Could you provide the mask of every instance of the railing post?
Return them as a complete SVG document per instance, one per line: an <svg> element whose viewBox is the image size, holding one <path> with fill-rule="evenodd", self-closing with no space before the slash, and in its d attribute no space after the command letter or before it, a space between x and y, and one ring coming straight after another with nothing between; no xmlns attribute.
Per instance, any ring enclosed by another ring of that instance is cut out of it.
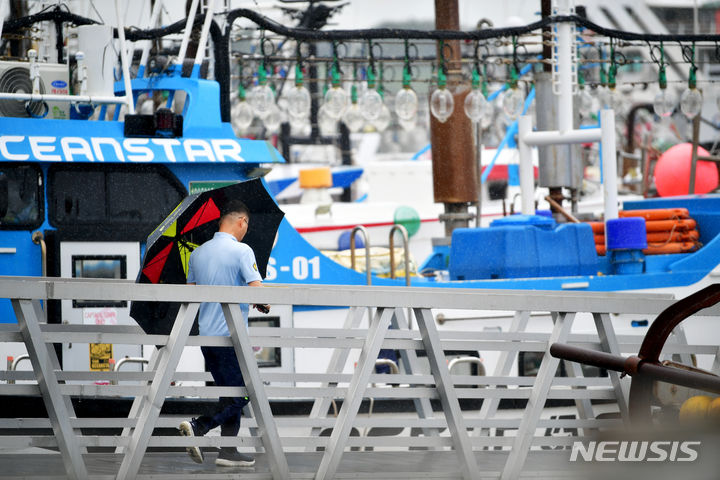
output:
<svg viewBox="0 0 720 480"><path fill-rule="evenodd" d="M610 317L609 313L594 313L593 316L602 349L607 352L614 355L620 355L621 353L619 345ZM628 389L622 381L620 373L613 371L607 371L616 395L619 411L624 422L629 422Z"/></svg>
<svg viewBox="0 0 720 480"><path fill-rule="evenodd" d="M338 467L354 421L362 401L370 376L374 370L375 362L379 353L393 314L393 309L378 307L374 318L369 327L369 331L359 357L356 370L348 389L334 428L315 477L317 480L334 478Z"/></svg>
<svg viewBox="0 0 720 480"><path fill-rule="evenodd" d="M411 374L416 374L421 372L416 351L412 349L404 349L399 352L401 362L406 373ZM433 418L434 416L430 399L426 398L413 398L414 406L418 414L419 418L426 419ZM407 322L403 315L403 309L399 307L395 309L395 314L392 320L392 328L405 331L411 331L409 324L409 318ZM424 436L439 435L440 430L436 428L423 428Z"/></svg>
<svg viewBox="0 0 720 480"><path fill-rule="evenodd" d="M136 478L151 435L156 423L173 375L176 369L199 307L200 303L183 303L179 310L167 344L160 353L152 384L148 387L147 398L143 403L139 413L130 443L127 449L116 478L119 480Z"/></svg>
<svg viewBox="0 0 720 480"><path fill-rule="evenodd" d="M222 308L230 333L239 365L258 426L263 435L263 444L267 452L268 460L273 477L278 480L283 480L289 478L289 468L283 451L278 432L266 393L260 377L258 366L250 343L242 313L238 304L231 304L223 303Z"/></svg>
<svg viewBox="0 0 720 480"><path fill-rule="evenodd" d="M545 354L537 374L536 380L526 406L525 413L522 418L512 447L501 476L503 480L518 479L527 457L538 421L542 412L560 360L550 355L549 348L554 343L564 343L570 333L575 313L559 312L547 345Z"/></svg>
<svg viewBox="0 0 720 480"><path fill-rule="evenodd" d="M60 366L52 346L44 343L39 324L44 315L39 300L23 300L13 299L12 303L20 328L25 345L30 355L33 369L62 457L66 472L69 478L76 479L84 479L89 477L81 454L82 452L70 422L71 416L74 417L69 398L64 397L60 391L55 369Z"/></svg>
<svg viewBox="0 0 720 480"><path fill-rule="evenodd" d="M435 382L452 439L459 458L463 479L480 479L477 465L460 407L457 395L454 389L437 329L434 323L434 319L431 310L424 309L415 309L415 314Z"/></svg>
<svg viewBox="0 0 720 480"><path fill-rule="evenodd" d="M330 360L326 369L326 373L342 372L344 366L350 353L350 349L337 347L333 349ZM364 307L351 307L347 315L342 328L343 330L359 328L365 309ZM325 417L332 402L329 397L321 397L314 401L312 409L310 413L309 418L313 419ZM318 436L321 431L320 427L313 427L311 430L311 435ZM324 387L336 387L338 382L328 382L321 385ZM308 446L305 451L314 451L316 447Z"/></svg>
<svg viewBox="0 0 720 480"><path fill-rule="evenodd" d="M504 377L509 375L511 371L517 355L516 351L503 350L500 354L492 376ZM516 311L508 331L510 333L524 332L527 326L531 312L525 311ZM496 413L501 399L492 397L484 399L479 414L479 418L484 420L493 417ZM474 435L479 435L485 432L489 434L489 430L484 428L480 428L473 431ZM496 389L496 386L489 387L489 389Z"/></svg>
<svg viewBox="0 0 720 480"><path fill-rule="evenodd" d="M372 279L370 257L370 249L369 236L367 230L364 226L357 226L352 229L350 237L351 263L351 269L355 270L355 237L358 232L362 234L364 238L366 263L366 281L367 285L372 285Z"/></svg>

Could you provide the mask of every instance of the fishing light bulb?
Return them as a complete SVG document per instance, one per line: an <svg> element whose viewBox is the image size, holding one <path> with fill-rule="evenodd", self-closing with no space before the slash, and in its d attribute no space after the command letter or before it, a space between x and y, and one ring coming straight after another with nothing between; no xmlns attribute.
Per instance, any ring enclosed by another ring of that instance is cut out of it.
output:
<svg viewBox="0 0 720 480"><path fill-rule="evenodd" d="M291 88L287 96L287 108L288 114L292 117L304 118L310 116L311 100L311 96L309 90L303 85L297 85Z"/></svg>
<svg viewBox="0 0 720 480"><path fill-rule="evenodd" d="M318 125L320 132L322 136L331 136L337 134L337 119L331 117L327 112L327 105L324 104L319 108L318 113Z"/></svg>
<svg viewBox="0 0 720 480"><path fill-rule="evenodd" d="M430 103L431 114L436 117L438 121L443 123L452 115L454 108L454 100L452 95L446 88L440 88L435 90L431 96Z"/></svg>
<svg viewBox="0 0 720 480"><path fill-rule="evenodd" d="M272 133L276 133L279 129L280 125L282 121L282 113L279 107L274 103L270 107L268 114L263 118L263 122L268 132Z"/></svg>
<svg viewBox="0 0 720 480"><path fill-rule="evenodd" d="M680 108L682 112L688 119L692 119L701 112L703 99L702 100L702 95L697 88L687 88L682 94L680 100Z"/></svg>
<svg viewBox="0 0 720 480"><path fill-rule="evenodd" d="M273 90L266 84L262 85L258 84L251 90L248 96L248 101L256 115L263 120L270 112L271 106L275 104L275 96Z"/></svg>
<svg viewBox="0 0 720 480"><path fill-rule="evenodd" d="M409 121L416 119L418 107L418 99L416 94L412 88L408 87L405 87L398 91L395 97L395 112L400 120Z"/></svg>
<svg viewBox="0 0 720 480"><path fill-rule="evenodd" d="M615 88L609 88L609 105L614 111L616 115L623 115L626 111L626 100L622 92Z"/></svg>
<svg viewBox="0 0 720 480"><path fill-rule="evenodd" d="M502 102L503 110L508 117L513 120L517 119L522 113L524 106L524 102L525 98L523 92L518 88L509 88L503 97Z"/></svg>
<svg viewBox="0 0 720 480"><path fill-rule="evenodd" d="M362 115L365 120L371 122L377 119L381 113L383 102L381 95L373 88L368 88L360 97L358 103L359 108Z"/></svg>
<svg viewBox="0 0 720 480"><path fill-rule="evenodd" d="M311 133L311 126L308 117L301 118L299 117L292 117L292 115L289 119L291 130L291 135L299 137L308 137Z"/></svg>
<svg viewBox="0 0 720 480"><path fill-rule="evenodd" d="M487 110L493 111L493 107L487 100L480 89L473 89L466 97L464 103L464 110L469 119L474 123L480 122L485 117L488 115Z"/></svg>
<svg viewBox="0 0 720 480"><path fill-rule="evenodd" d="M383 102L378 118L373 121L372 124L378 132L382 132L387 129L390 124L392 119L390 110Z"/></svg>
<svg viewBox="0 0 720 480"><path fill-rule="evenodd" d="M407 120L406 119L398 118L398 122L403 130L408 131L409 131L413 130L416 126L417 120L417 116Z"/></svg>
<svg viewBox="0 0 720 480"><path fill-rule="evenodd" d="M243 132L251 125L254 117L254 113L252 108L247 101L241 100L232 107L231 113L232 125L236 134Z"/></svg>
<svg viewBox="0 0 720 480"><path fill-rule="evenodd" d="M357 132L361 130L365 122L361 109L357 103L353 103L347 109L343 115L342 119L351 132Z"/></svg>
<svg viewBox="0 0 720 480"><path fill-rule="evenodd" d="M666 88L661 88L654 98L653 103L653 109L656 115L663 117L669 117L673 112L677 104L677 98L674 92Z"/></svg>
<svg viewBox="0 0 720 480"><path fill-rule="evenodd" d="M349 97L346 91L339 86L334 86L327 91L324 97L324 105L327 107L326 112L333 120L339 120L347 109L349 102Z"/></svg>
<svg viewBox="0 0 720 480"><path fill-rule="evenodd" d="M596 91L598 100L602 109L611 108L610 103L610 90L606 86L602 85L597 87Z"/></svg>
<svg viewBox="0 0 720 480"><path fill-rule="evenodd" d="M589 117L594 110L593 106L594 102L594 98L590 93L587 88L579 88L577 100L579 113L583 117Z"/></svg>

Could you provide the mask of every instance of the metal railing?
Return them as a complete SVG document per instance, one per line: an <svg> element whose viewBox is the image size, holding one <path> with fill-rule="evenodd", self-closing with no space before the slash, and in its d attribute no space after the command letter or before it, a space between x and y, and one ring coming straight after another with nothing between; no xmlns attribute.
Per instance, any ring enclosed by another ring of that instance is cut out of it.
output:
<svg viewBox="0 0 720 480"><path fill-rule="evenodd" d="M616 354L638 352L641 336L615 335L610 313L654 316L673 303L671 295L519 291L481 291L470 289L345 286L271 285L263 288L157 285L72 279L0 277L0 293L11 300L19 324L0 326L0 342L23 342L32 360L33 372L0 372L0 395L41 395L48 418L0 418L0 429L18 431L17 435L0 435L0 462L11 475L30 476L18 451L28 447L57 448L62 455L33 455L33 463L48 465L38 476L47 476L63 469L68 478L86 478L98 475L97 466L82 455L88 447L116 449L101 474L121 479L150 475L154 478L177 478L182 472L167 473L167 460L154 471L151 457L142 462L149 448L236 446L264 459L252 474L258 478L308 478L308 464L315 479L376 477L379 470L393 477L427 475L427 465L435 465L437 478L518 478L524 470L537 473L540 464L549 476L579 465L567 463L567 447L587 430L616 427L628 419L626 393L629 379L610 371L607 377L584 377L576 364L565 363L568 377L555 377L560 361L547 354L550 344L562 342ZM44 324L43 301L75 299L180 302L181 306L170 335L145 335L138 327ZM178 397L207 398L249 395L253 416L242 421L249 435L189 437L153 435L156 427L177 427L178 418L160 413L163 403ZM97 342L161 346L144 372L95 372L62 370L52 344ZM179 359L186 345L234 345L247 387L172 386L174 380L208 380L206 372L178 371ZM250 327L247 334L238 302L281 305L346 307L344 317L309 328ZM326 372L270 373L258 369L252 346L330 350ZM517 311L503 331L437 330L432 309ZM232 337L188 336L200 302L220 302ZM470 351L499 353L487 376L450 374L445 351ZM133 403L127 418L78 418L70 399L79 397L92 401L105 398L127 399ZM404 400L413 403L413 413L359 415L365 397ZM287 417L272 414L269 401L303 401L315 399L309 415ZM513 367L519 352L544 352L537 377L518 376ZM398 350L400 373L374 374L375 363L381 348ZM540 417L547 401L563 402L577 414L573 419L554 420ZM666 346L666 354L690 352L718 359L718 345L689 346L678 343ZM188 457L180 450L174 462L206 476L227 476L222 470L181 463ZM396 427L404 433L393 436L355 436L356 432L375 427ZM532 322L546 322L546 334L527 328L532 313L545 312L545 318L532 316ZM497 416L501 400L520 402L521 406ZM567 436L542 435L537 432L558 428L577 433ZM413 309L417 329L407 329L406 307ZM355 369L345 371L352 350L360 352ZM52 428L53 436L22 431L27 428ZM123 434L96 432L102 426L123 429ZM2 384L2 380L34 380L36 384ZM98 379L120 381L119 385L92 385ZM337 416L328 416L333 401L341 402ZM713 307L698 315L718 315L720 308ZM353 466L369 464L373 468L348 472ZM611 407L618 419L599 414ZM492 435L488 433L515 430L517 435ZM363 325L367 310L374 312L367 326ZM391 388L372 387L379 382L395 385ZM330 436L320 436L320 430L331 428ZM574 324L586 333L570 333ZM434 410L431 400L439 403L441 411Z"/></svg>

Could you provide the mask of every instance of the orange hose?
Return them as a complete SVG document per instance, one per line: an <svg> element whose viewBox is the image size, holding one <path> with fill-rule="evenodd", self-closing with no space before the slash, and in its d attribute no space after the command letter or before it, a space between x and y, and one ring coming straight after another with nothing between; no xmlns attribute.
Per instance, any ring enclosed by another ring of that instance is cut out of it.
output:
<svg viewBox="0 0 720 480"><path fill-rule="evenodd" d="M666 209L654 209L634 210L622 211L618 212L620 218L633 217L641 217L648 221L662 220L683 219L689 218L689 211L685 208L670 208Z"/></svg>
<svg viewBox="0 0 720 480"><path fill-rule="evenodd" d="M642 251L646 255L672 254L679 253L686 253L696 251L699 247L698 243L690 242L671 242L656 246L650 246ZM596 244L595 246L597 254L600 256L606 255L606 248L604 244Z"/></svg>
<svg viewBox="0 0 720 480"><path fill-rule="evenodd" d="M646 255L661 254L688 253L697 250L699 247L695 242L670 242L657 246L649 245L647 249L643 250Z"/></svg>
<svg viewBox="0 0 720 480"><path fill-rule="evenodd" d="M696 230L692 230L685 232L651 232L647 233L647 239L648 243L663 242L693 242L699 240L699 232Z"/></svg>
<svg viewBox="0 0 720 480"><path fill-rule="evenodd" d="M594 234L604 234L605 226L604 222L588 222L591 227Z"/></svg>
<svg viewBox="0 0 720 480"><path fill-rule="evenodd" d="M688 231L696 229L696 221L693 219L682 219L678 220L662 220L646 221L646 232L660 232L681 231ZM604 222L590 222L594 234L604 234Z"/></svg>
<svg viewBox="0 0 720 480"><path fill-rule="evenodd" d="M674 230L677 231L688 231L696 228L696 221L693 219L683 219L679 220L662 220L646 221L646 232L666 232Z"/></svg>

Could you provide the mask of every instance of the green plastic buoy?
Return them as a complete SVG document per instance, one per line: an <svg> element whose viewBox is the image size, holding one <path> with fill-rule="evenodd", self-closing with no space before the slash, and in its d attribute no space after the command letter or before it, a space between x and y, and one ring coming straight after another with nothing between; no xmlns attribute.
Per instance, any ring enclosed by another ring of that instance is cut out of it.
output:
<svg viewBox="0 0 720 480"><path fill-rule="evenodd" d="M407 206L399 206L394 213L394 224L399 224L404 226L407 231L409 237L412 237L419 230L421 222L418 212L414 208Z"/></svg>

